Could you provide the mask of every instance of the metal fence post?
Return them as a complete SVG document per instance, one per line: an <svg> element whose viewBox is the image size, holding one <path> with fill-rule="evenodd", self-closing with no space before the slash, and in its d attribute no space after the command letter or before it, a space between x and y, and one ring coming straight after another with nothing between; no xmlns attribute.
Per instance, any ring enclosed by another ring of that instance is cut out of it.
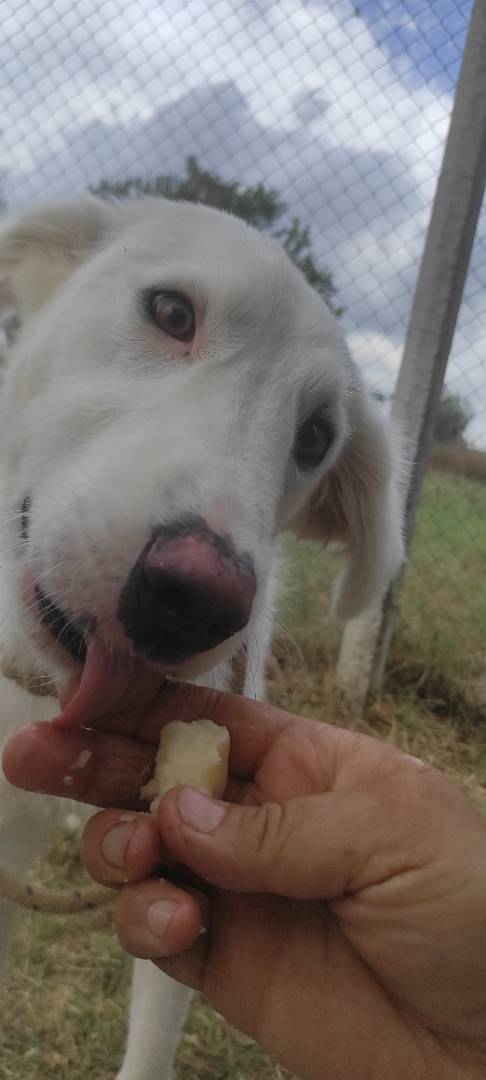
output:
<svg viewBox="0 0 486 1080"><path fill-rule="evenodd" d="M412 466L403 492L407 548L411 540L435 419L468 267L486 180L486 2L475 0L461 66L445 150L409 322L404 351L393 402L393 415L405 436L407 455ZM383 600L345 627L336 674L337 688L358 707L362 707L368 694L377 692L381 684L403 577L403 572L392 584Z"/></svg>

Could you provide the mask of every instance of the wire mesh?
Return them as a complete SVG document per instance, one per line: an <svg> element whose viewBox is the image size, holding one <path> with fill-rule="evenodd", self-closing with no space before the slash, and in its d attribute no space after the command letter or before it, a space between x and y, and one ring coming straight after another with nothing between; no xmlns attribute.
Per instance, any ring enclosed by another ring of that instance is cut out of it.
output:
<svg viewBox="0 0 486 1080"><path fill-rule="evenodd" d="M0 192L9 210L19 210L37 201L135 177L182 176L188 156L195 157L201 168L246 187L260 183L277 191L286 206L281 223L297 218L309 228L314 260L332 273L350 347L373 388L387 396L392 392L444 145L472 0L444 0L434 6L422 0L247 0L236 5L227 0L53 0L4 0L0 49L1 119ZM447 375L447 388L471 414L463 439L437 452L436 461L445 470L425 493L418 545L426 554L414 563L409 587L419 605L439 613L443 604L461 625L469 619L486 625L486 596L477 585L474 599L462 581L466 567L484 568L486 546L484 525L486 466L486 226L482 215ZM446 586L436 569L447 547ZM461 544L456 537L459 512ZM442 485L438 512L437 485Z"/></svg>

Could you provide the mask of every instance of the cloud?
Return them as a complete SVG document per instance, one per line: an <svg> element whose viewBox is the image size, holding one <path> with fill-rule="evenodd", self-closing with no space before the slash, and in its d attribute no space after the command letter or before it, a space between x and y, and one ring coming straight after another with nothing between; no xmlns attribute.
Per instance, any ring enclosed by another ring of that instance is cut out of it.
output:
<svg viewBox="0 0 486 1080"><path fill-rule="evenodd" d="M441 0L440 5L425 3L421 0L358 0L356 7L377 44L381 47L399 72L405 85L412 88L422 83L452 94L456 82L472 7L472 0Z"/></svg>
<svg viewBox="0 0 486 1080"><path fill-rule="evenodd" d="M294 98L294 111L297 118L305 125L309 124L316 120L321 119L326 110L328 103L322 91L309 89L302 91L298 91Z"/></svg>
<svg viewBox="0 0 486 1080"><path fill-rule="evenodd" d="M106 179L180 171L191 153L205 166L247 183L263 182L280 190L292 213L311 224L315 252L334 272L357 360L373 375L390 382L401 350L451 109L453 82L470 3L443 0L454 26L454 41L449 49L444 19L421 0L334 1L332 7L317 0L248 0L237 6L226 0L163 1L57 0L54 5L4 0L0 65L1 124L0 175L10 207L20 208L41 198L61 196ZM486 443L486 380L477 361L485 331L486 235L481 229L449 374L472 395Z"/></svg>

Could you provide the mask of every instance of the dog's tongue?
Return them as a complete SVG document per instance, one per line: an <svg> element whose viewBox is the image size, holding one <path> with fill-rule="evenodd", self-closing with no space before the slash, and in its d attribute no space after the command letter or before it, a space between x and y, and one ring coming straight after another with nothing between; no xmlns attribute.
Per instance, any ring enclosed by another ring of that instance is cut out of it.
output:
<svg viewBox="0 0 486 1080"><path fill-rule="evenodd" d="M87 726L107 714L111 714L145 706L152 700L163 682L163 677L158 669L141 658L111 651L99 640L94 639L89 643L81 680L61 715L54 722L60 726Z"/></svg>

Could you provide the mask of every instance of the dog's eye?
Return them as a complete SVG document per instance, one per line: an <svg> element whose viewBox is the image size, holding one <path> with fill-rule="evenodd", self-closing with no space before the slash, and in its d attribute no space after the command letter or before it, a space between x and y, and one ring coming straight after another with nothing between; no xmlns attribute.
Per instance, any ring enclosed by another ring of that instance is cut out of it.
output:
<svg viewBox="0 0 486 1080"><path fill-rule="evenodd" d="M148 301L149 313L157 325L167 334L174 339L186 342L191 340L194 336L195 330L195 316L193 307L189 300L180 293L168 291L160 291L151 295Z"/></svg>
<svg viewBox="0 0 486 1080"><path fill-rule="evenodd" d="M333 440L334 433L332 425L327 415L320 413L316 413L307 420L298 428L294 444L293 451L296 462L300 469L307 470L313 469L321 463Z"/></svg>

